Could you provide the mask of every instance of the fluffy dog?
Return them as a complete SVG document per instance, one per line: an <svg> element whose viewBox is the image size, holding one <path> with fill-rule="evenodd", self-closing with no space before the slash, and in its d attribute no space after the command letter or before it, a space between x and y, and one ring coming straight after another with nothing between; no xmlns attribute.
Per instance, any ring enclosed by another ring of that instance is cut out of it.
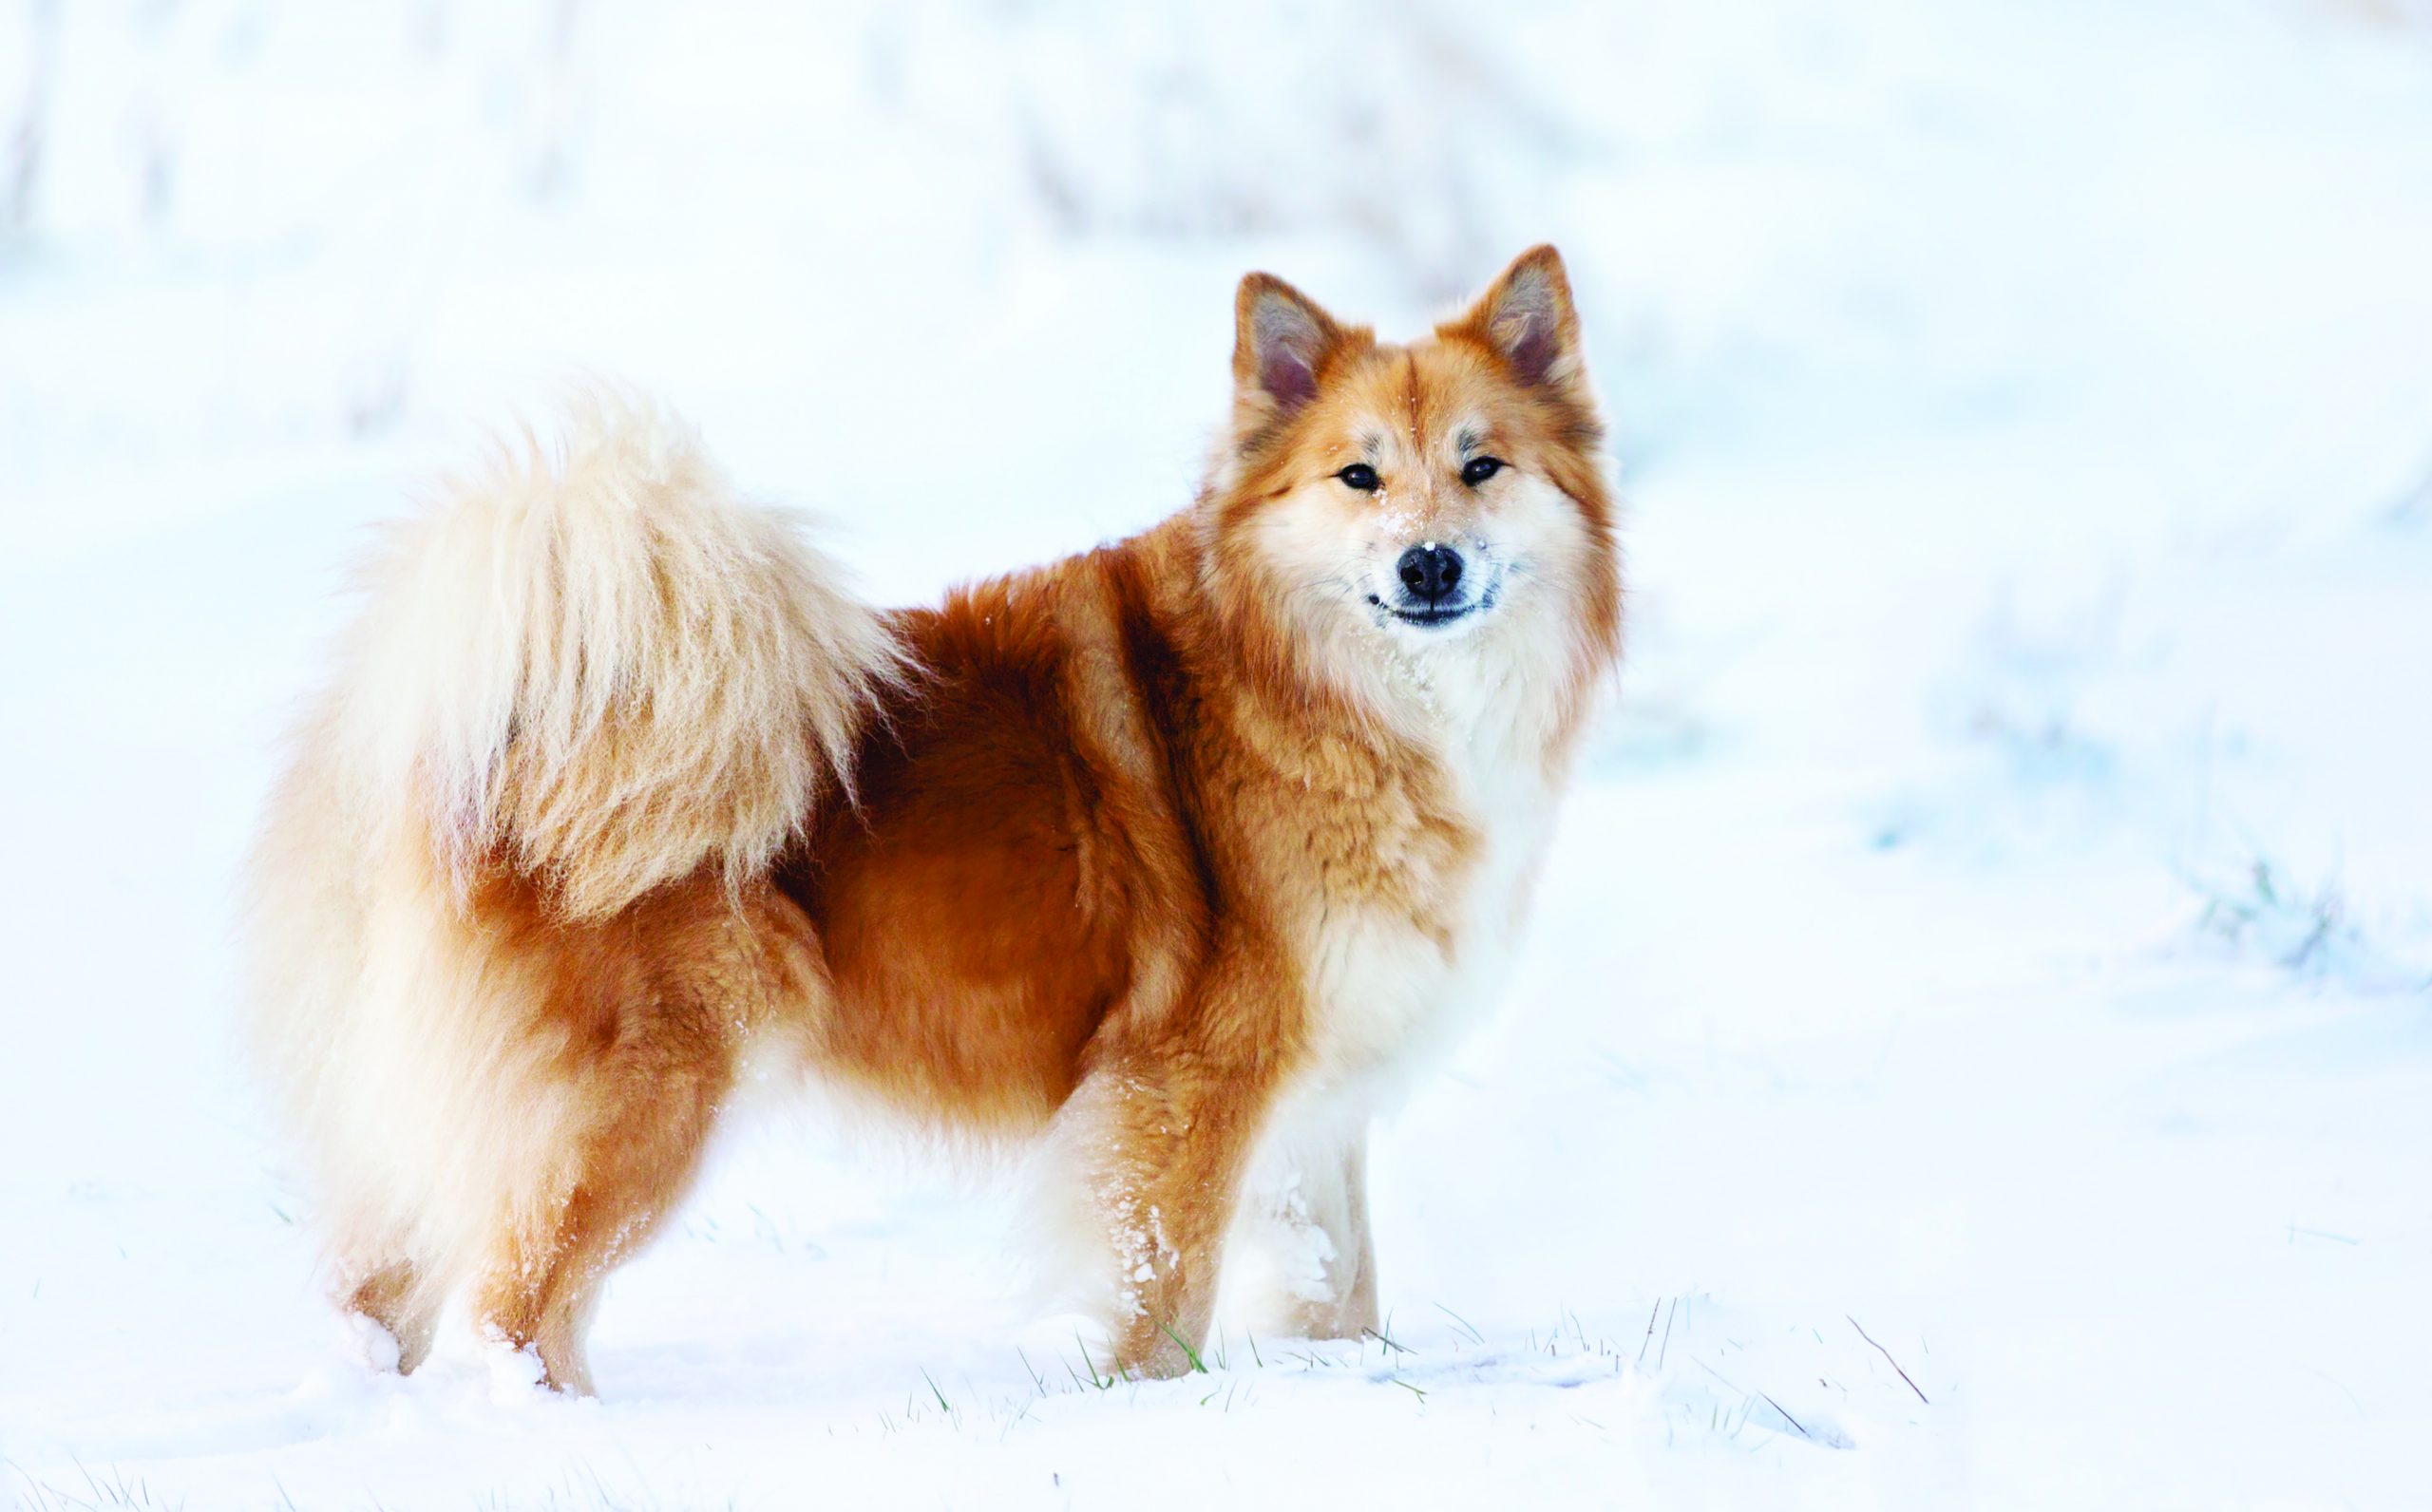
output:
<svg viewBox="0 0 2432 1512"><path fill-rule="evenodd" d="M1617 654L1620 585L1600 431L1563 264L1548 246L1517 259L1472 308L1407 347L1381 343L1265 274L1238 290L1232 418L1195 501L1144 535L899 612L857 603L779 512L737 500L689 430L644 402L603 397L578 407L555 454L529 443L393 533L364 574L364 605L265 814L254 864L255 1027L308 1153L344 1304L392 1334L403 1370L424 1357L442 1304L464 1293L486 1333L536 1354L551 1385L589 1390L584 1337L602 1277L640 1247L685 1192L745 1064L774 1056L926 1125L1038 1146L1071 1271L1093 1274L1114 1359L1137 1373L1184 1370L1206 1333L1227 1235L1246 1206L1317 1236L1283 1301L1298 1332L1349 1337L1378 1320L1363 1176L1370 1116L1411 1068L1492 1001L1592 697ZM1260 1195L1252 1166L1289 1173Z"/></svg>

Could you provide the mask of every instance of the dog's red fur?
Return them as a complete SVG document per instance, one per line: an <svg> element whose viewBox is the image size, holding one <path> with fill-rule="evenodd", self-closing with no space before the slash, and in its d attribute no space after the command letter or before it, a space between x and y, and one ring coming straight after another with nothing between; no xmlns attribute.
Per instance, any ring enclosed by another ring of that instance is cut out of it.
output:
<svg viewBox="0 0 2432 1512"><path fill-rule="evenodd" d="M1067 1176L1120 1281L1108 1319L1115 1359L1137 1371L1176 1370L1205 1336L1245 1171L1282 1109L1342 1093L1355 1101L1426 1027L1344 1030L1329 995L1332 920L1357 918L1452 962L1510 914L1474 909L1495 818L1445 734L1363 671L1367 628L1328 651L1312 640L1269 512L1297 509L1293 531L1368 530L1386 501L1329 482L1364 443L1437 457L1453 425L1566 510L1564 561L1510 590L1562 595L1542 621L1560 643L1530 666L1520 784L1550 790L1564 774L1618 638L1619 593L1611 518L1567 284L1550 248L1519 260L1472 310L1406 348L1339 324L1282 283L1254 274L1237 302L1236 415L1206 488L1192 506L1144 535L890 617L911 672L876 677L843 781L852 798L820 801L765 862L703 855L691 874L602 910L570 907L562 876L518 860L512 836L493 836L456 884L440 842L423 850L421 886L458 898L439 928L490 973L489 1035L514 1049L512 1073L467 1064L458 1073L552 1086L573 1108L498 1183L504 1199L472 1285L479 1319L509 1343L534 1347L553 1383L588 1388L580 1341L599 1279L646 1238L686 1188L748 1051L769 1043L912 1118L1001 1137L1058 1132L1073 1152ZM409 1219L340 1238L351 1305L395 1333L410 1369L453 1277L435 1275ZM1296 1314L1311 1332L1376 1325L1356 1131L1331 1155L1351 1216L1334 1224L1331 1293ZM1399 466L1392 487L1417 510L1494 510L1490 492Z"/></svg>

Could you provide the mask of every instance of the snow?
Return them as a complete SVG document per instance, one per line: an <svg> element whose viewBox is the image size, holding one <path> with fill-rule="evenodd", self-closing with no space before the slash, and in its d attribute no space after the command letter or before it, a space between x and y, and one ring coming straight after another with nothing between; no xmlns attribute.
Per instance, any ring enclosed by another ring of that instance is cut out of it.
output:
<svg viewBox="0 0 2432 1512"><path fill-rule="evenodd" d="M32 1506L1074 1505L1288 1503L2402 1507L2432 1504L2432 12L2322 0L1564 5L1188 5L1164 23L1079 6L137 3L0 7L0 828L11 864L0 888L0 1494ZM623 375L673 397L750 485L818 511L874 594L896 600L1139 527L1185 501L1225 399L1232 280L1267 266L1347 314L1404 332L1541 237L1569 258L1629 497L1630 662L1562 822L1503 1012L1380 1133L1372 1181L1390 1342L1318 1347L1227 1330L1203 1376L1110 1385L1010 1260L1004 1173L975 1155L908 1148L834 1108L774 1106L738 1129L674 1234L617 1278L597 1331L598 1402L560 1402L462 1335L411 1380L371 1373L317 1293L306 1214L234 1045L233 864L361 529L574 372Z"/></svg>

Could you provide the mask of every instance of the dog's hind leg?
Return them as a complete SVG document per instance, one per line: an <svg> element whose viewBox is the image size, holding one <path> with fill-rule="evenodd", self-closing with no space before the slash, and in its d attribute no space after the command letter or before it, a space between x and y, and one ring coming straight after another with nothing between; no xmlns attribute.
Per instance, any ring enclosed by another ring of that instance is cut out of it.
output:
<svg viewBox="0 0 2432 1512"><path fill-rule="evenodd" d="M584 1341L602 1282L613 1269L640 1250L692 1184L722 1106L734 1087L746 1044L785 973L770 969L788 947L770 907L734 907L713 884L642 904L602 935L561 944L558 994L581 1006L573 1025L581 1061L565 1091L573 1113L528 1164L526 1183L512 1193L480 1264L474 1293L475 1324L486 1335L537 1355L548 1386L585 1395L593 1391Z"/></svg>
<svg viewBox="0 0 2432 1512"><path fill-rule="evenodd" d="M441 1300L431 1290L418 1268L410 1259L397 1258L359 1270L358 1278L347 1288L342 1304L347 1312L378 1327L395 1345L394 1369L401 1374L410 1374L427 1358L433 1340Z"/></svg>
<svg viewBox="0 0 2432 1512"><path fill-rule="evenodd" d="M584 1342L600 1287L609 1273L645 1244L694 1178L719 1105L732 1080L732 1057L658 1044L620 1061L598 1079L610 1085L591 1089L592 1126L560 1153L545 1190L524 1194L499 1231L474 1291L475 1322L484 1334L537 1355L546 1384L559 1390L593 1394Z"/></svg>

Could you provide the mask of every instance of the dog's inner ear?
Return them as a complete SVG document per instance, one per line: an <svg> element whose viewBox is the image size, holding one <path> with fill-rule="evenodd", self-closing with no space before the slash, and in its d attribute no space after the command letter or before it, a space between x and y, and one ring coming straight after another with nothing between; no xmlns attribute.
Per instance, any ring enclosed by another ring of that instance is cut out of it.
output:
<svg viewBox="0 0 2432 1512"><path fill-rule="evenodd" d="M1268 274L1255 272L1244 278L1237 295L1237 328L1233 365L1237 388L1244 399L1269 409L1275 418L1288 417L1315 397L1325 361L1344 336L1342 330L1323 310L1288 284Z"/></svg>
<svg viewBox="0 0 2432 1512"><path fill-rule="evenodd" d="M1516 380L1532 387L1571 387L1582 376L1579 327L1563 262L1553 247L1543 244L1518 256L1462 318L1438 329L1445 333L1462 332L1481 341L1498 352Z"/></svg>

